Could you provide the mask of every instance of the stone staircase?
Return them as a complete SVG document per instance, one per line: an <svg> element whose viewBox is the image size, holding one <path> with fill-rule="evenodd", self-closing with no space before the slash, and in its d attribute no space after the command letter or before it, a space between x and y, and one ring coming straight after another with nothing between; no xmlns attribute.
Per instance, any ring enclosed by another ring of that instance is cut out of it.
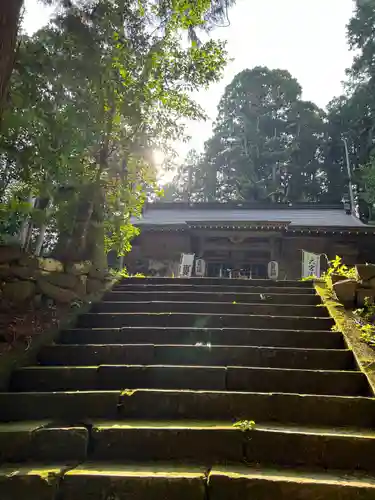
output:
<svg viewBox="0 0 375 500"><path fill-rule="evenodd" d="M332 330L333 322L309 283L208 279L150 279L125 279L87 313L80 317L75 328L61 332L58 342L41 350L37 364L14 371L8 393L0 393L0 500L283 500L375 500L375 401L366 377L358 368L340 333Z"/></svg>

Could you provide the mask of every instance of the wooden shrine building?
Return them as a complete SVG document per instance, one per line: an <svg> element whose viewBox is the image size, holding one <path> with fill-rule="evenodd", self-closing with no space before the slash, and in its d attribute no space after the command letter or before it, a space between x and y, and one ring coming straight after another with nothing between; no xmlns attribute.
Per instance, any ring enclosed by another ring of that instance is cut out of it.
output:
<svg viewBox="0 0 375 500"><path fill-rule="evenodd" d="M375 262L375 226L366 225L341 205L330 206L306 204L287 205L239 203L199 203L195 204L181 203L156 203L147 205L141 218L131 221L141 229L139 236L133 241L133 249L125 259L125 264L131 273L140 272L149 275L168 276L177 275L181 254L192 253L205 261L205 276L230 276L233 271L252 278L267 278L269 261L278 262L278 279L297 279L301 277L302 269L302 251L325 254L330 260L339 254L347 265L363 262ZM327 259L321 258L322 268L326 266Z"/></svg>

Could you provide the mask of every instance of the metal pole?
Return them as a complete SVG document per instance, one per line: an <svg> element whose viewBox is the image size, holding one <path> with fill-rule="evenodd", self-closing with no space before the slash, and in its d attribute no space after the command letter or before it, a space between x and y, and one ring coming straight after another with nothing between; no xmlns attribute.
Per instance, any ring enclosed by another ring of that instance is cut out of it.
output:
<svg viewBox="0 0 375 500"><path fill-rule="evenodd" d="M348 144L346 139L342 138L345 148L346 162L348 177L349 194L351 206L351 213L353 214L355 211L355 207L353 191L352 179L350 161L349 157Z"/></svg>

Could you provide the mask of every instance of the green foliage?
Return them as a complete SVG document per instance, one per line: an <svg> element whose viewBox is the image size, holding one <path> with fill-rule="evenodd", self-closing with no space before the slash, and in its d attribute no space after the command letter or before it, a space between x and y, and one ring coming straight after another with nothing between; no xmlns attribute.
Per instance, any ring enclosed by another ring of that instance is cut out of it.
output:
<svg viewBox="0 0 375 500"><path fill-rule="evenodd" d="M61 11L48 26L31 37L22 38L11 87L11 104L3 119L3 133L0 139L0 170L6 174L0 189L0 201L13 200L22 185L25 199L32 195L53 199L51 209L31 212L32 219L37 226L46 225L49 243L57 256L71 260L89 259L100 265L105 262L104 253L115 249L120 256L130 251L132 238L139 233L131 224L131 217L140 215L144 201L156 191L156 170L152 158L152 150L169 150L173 142L184 137L183 118L204 119L203 110L190 98L191 92L220 79L226 60L224 44L210 40L200 44L195 30L210 27L210 22L224 15L218 1L132 0L121 0L117 2L63 2ZM187 30L196 43L186 44L182 30Z"/></svg>
<svg viewBox="0 0 375 500"><path fill-rule="evenodd" d="M366 324L361 326L361 339L372 347L375 347L375 326L371 324Z"/></svg>
<svg viewBox="0 0 375 500"><path fill-rule="evenodd" d="M251 420L241 420L243 421L239 421L233 424L233 427L242 431L243 432L254 430L254 429L256 425L255 421Z"/></svg>
<svg viewBox="0 0 375 500"><path fill-rule="evenodd" d="M333 274L342 276L347 279L356 279L356 271L354 267L349 267L343 264L341 256L336 256L334 260L329 261L329 265L328 269L324 275L325 279L331 278Z"/></svg>
<svg viewBox="0 0 375 500"><path fill-rule="evenodd" d="M312 103L301 100L301 86L287 71L257 67L250 70L245 70L236 75L232 82L227 86L218 106L218 115L214 127L212 137L206 142L204 155L197 155L194 151L190 153L172 183L175 187L172 199L199 201L224 201L233 200L287 202L294 201L319 201L322 195L327 189L323 151L326 138L325 113Z"/></svg>

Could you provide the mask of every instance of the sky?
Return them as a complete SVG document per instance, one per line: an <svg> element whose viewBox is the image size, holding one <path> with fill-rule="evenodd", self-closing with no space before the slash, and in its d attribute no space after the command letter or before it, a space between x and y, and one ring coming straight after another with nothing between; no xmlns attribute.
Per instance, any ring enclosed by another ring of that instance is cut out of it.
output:
<svg viewBox="0 0 375 500"><path fill-rule="evenodd" d="M192 140L179 146L179 152L182 157L191 147L203 151L204 141L209 138L216 113L216 107L225 88L237 73L245 69L260 65L267 66L271 69L286 69L299 81L303 89L303 99L312 101L324 108L333 97L342 94L342 82L345 78L345 69L351 65L353 55L349 50L346 40L346 25L351 16L353 8L353 0L237 0L237 5L229 10L230 26L216 29L213 33L213 38L227 40L227 47L231 61L225 69L223 79L206 90L199 91L194 97L203 107L209 117L209 121L189 124L187 129ZM41 5L37 0L25 0L26 11L24 19L24 28L29 34L46 24L52 10Z"/></svg>

